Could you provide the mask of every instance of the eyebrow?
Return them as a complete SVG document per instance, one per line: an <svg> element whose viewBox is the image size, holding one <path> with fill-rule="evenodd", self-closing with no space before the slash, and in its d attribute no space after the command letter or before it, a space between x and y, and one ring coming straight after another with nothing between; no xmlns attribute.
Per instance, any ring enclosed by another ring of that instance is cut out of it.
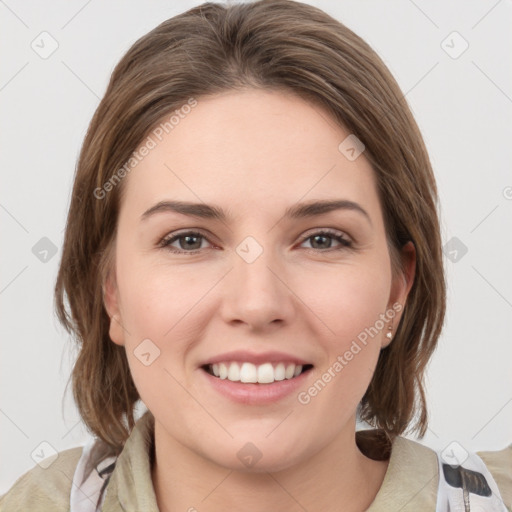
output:
<svg viewBox="0 0 512 512"><path fill-rule="evenodd" d="M224 223L228 221L228 214L221 208L203 203L196 203L180 201L173 201L167 200L161 201L150 208L142 214L141 219L143 221L156 214L166 212L178 213L184 215L206 219L218 220ZM284 217L294 219L310 218L338 210L347 210L357 212L361 214L372 224L370 216L364 208L357 203L349 200L339 199L341 200L321 200L302 203L289 207L285 211Z"/></svg>

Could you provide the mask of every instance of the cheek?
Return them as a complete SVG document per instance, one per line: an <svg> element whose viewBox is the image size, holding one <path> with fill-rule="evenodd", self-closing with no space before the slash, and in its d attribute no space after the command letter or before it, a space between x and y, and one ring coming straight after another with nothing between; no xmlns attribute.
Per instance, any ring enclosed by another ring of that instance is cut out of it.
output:
<svg viewBox="0 0 512 512"><path fill-rule="evenodd" d="M390 269L376 259L375 264L365 263L326 268L322 273L317 270L313 272L304 271L294 281L294 290L308 308L312 310L325 327L324 331L330 335L321 337L327 340L329 344L337 348L342 349L361 333L375 325L381 314L385 313L390 295L391 277Z"/></svg>
<svg viewBox="0 0 512 512"><path fill-rule="evenodd" d="M386 318L391 282L391 273L386 265L378 264L374 265L366 264L359 266L355 266L333 269L328 273L311 276L306 272L297 284L301 286L297 293L320 320L321 327L313 335L317 343L321 344L324 357L321 364L317 369L318 375L313 387L301 390L303 394L298 396L298 402L317 412L329 415L333 421L341 415L345 416L349 411L353 412L368 386L372 378L386 331L386 324L382 317ZM328 404L334 404L334 408L327 408Z"/></svg>
<svg viewBox="0 0 512 512"><path fill-rule="evenodd" d="M143 401L152 411L160 410L163 403L171 403L183 409L187 406L187 396L178 382L187 387L187 356L195 341L201 338L197 323L194 318L202 311L198 300L211 288L198 280L192 282L189 275L176 269L143 265L133 260L119 261L119 287L122 300L122 314L125 330L125 347L132 377Z"/></svg>
<svg viewBox="0 0 512 512"><path fill-rule="evenodd" d="M218 297L212 288L226 272L225 266L220 267L207 262L203 265L170 263L163 255L156 258L135 251L133 247L126 246L124 252L120 251L116 262L119 293L122 299L122 317L125 330L125 347L133 379L146 406L157 407L164 394L178 406L186 406L190 397L183 392L182 385L189 389L194 385L195 360L190 354L207 336L205 331L219 307Z"/></svg>
<svg viewBox="0 0 512 512"><path fill-rule="evenodd" d="M148 249L147 253L142 252L135 245L134 241L125 233L120 239L118 257L116 261L119 293L122 298L122 312L131 343L136 343L141 337L153 339L157 342L161 342L183 326L188 310L211 288L211 280L195 267L169 263L165 257L165 253L156 253L154 249Z"/></svg>

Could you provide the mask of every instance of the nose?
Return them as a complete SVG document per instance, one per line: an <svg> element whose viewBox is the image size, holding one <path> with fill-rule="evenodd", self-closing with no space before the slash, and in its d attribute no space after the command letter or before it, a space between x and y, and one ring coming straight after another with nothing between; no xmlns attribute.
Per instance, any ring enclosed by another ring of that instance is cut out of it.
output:
<svg viewBox="0 0 512 512"><path fill-rule="evenodd" d="M271 250L264 249L254 261L245 257L242 252L233 252L233 268L224 281L223 300L221 310L224 321L231 324L245 324L250 331L262 331L271 330L292 322L295 312L294 295L290 287L282 260Z"/></svg>

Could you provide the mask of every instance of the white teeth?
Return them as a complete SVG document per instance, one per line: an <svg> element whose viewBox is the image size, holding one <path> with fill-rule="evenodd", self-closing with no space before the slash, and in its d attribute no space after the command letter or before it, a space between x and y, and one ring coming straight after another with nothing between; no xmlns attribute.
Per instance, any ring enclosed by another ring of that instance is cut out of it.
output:
<svg viewBox="0 0 512 512"><path fill-rule="evenodd" d="M294 376L295 366L294 364L290 364L286 366L285 374L285 378L287 379L291 379Z"/></svg>
<svg viewBox="0 0 512 512"><path fill-rule="evenodd" d="M271 383L275 381L274 371L273 367L271 363L266 363L257 367L257 379L258 383Z"/></svg>
<svg viewBox="0 0 512 512"><path fill-rule="evenodd" d="M235 382L268 384L277 381L288 380L300 375L303 369L302 365L278 363L275 366L270 362L259 365L255 365L245 361L241 365L236 362L223 362L210 365L211 372L217 377Z"/></svg>
<svg viewBox="0 0 512 512"><path fill-rule="evenodd" d="M226 364L222 363L220 363L219 366L219 377L222 379L226 379L228 375L228 368Z"/></svg>
<svg viewBox="0 0 512 512"><path fill-rule="evenodd" d="M280 381L285 379L285 365L282 363L278 363L278 364L274 370L274 378L276 381Z"/></svg>
<svg viewBox="0 0 512 512"><path fill-rule="evenodd" d="M231 363L229 367L228 372L227 379L231 381L239 381L240 379L240 372L239 365L236 363Z"/></svg>
<svg viewBox="0 0 512 512"><path fill-rule="evenodd" d="M247 383L255 383L258 381L258 377L257 370L256 366L250 363L244 362L240 370L240 381Z"/></svg>

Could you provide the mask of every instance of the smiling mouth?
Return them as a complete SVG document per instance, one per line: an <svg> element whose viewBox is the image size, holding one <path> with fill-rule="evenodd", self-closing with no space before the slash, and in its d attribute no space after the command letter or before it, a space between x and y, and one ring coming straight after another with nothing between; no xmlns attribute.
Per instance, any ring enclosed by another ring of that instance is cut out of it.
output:
<svg viewBox="0 0 512 512"><path fill-rule="evenodd" d="M270 384L281 381L293 379L312 369L313 365L309 364L303 365L298 365L291 363L265 363L258 366L248 362L229 362L203 365L201 368L212 376L220 379L235 382L259 384Z"/></svg>

